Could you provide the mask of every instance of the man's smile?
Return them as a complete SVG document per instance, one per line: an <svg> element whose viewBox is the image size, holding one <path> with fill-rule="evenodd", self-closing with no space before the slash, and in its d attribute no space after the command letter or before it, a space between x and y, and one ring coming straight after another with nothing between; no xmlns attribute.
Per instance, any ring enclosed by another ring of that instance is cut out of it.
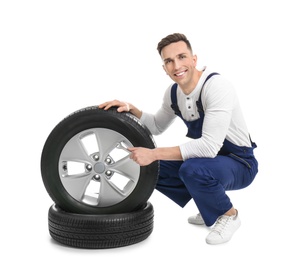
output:
<svg viewBox="0 0 294 260"><path fill-rule="evenodd" d="M182 77L187 71L187 70L183 71L182 71L174 74L174 76L178 77Z"/></svg>

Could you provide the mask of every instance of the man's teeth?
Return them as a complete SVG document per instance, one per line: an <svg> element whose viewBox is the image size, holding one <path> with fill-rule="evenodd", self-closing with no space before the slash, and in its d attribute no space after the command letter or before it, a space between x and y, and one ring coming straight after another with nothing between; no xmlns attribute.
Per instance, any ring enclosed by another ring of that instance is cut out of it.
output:
<svg viewBox="0 0 294 260"><path fill-rule="evenodd" d="M181 73L176 74L176 76L182 76L185 72L184 70L183 72L179 72Z"/></svg>

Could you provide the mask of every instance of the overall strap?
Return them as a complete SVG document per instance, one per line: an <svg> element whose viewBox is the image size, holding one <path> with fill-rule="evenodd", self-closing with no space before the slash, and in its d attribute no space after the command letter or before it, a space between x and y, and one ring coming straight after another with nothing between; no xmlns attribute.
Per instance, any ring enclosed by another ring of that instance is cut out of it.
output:
<svg viewBox="0 0 294 260"><path fill-rule="evenodd" d="M210 74L209 74L205 80L202 86L202 88L200 92L198 100L197 99L196 104L198 112L204 112L202 103L201 98L202 91L204 87L204 86L209 79L213 76L215 75L219 75L219 73L214 72Z"/></svg>
<svg viewBox="0 0 294 260"><path fill-rule="evenodd" d="M177 93L176 95L177 91L177 83L174 83L171 89L171 98L172 104L177 104Z"/></svg>
<svg viewBox="0 0 294 260"><path fill-rule="evenodd" d="M177 83L174 83L171 89L171 108L174 110L175 114L181 117L182 117L182 116L177 103L177 87L178 87Z"/></svg>

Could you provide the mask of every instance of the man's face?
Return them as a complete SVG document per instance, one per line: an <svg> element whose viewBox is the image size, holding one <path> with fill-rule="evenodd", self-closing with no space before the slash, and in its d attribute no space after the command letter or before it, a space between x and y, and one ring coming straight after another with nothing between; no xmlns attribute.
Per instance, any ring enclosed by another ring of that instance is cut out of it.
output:
<svg viewBox="0 0 294 260"><path fill-rule="evenodd" d="M164 63L163 67L165 71L170 77L173 81L177 83L182 87L191 87L188 85L193 84L193 76L195 72L195 68L197 59L196 55L193 56L191 52L188 48L185 42L180 41L175 43L171 43L162 49L161 56Z"/></svg>

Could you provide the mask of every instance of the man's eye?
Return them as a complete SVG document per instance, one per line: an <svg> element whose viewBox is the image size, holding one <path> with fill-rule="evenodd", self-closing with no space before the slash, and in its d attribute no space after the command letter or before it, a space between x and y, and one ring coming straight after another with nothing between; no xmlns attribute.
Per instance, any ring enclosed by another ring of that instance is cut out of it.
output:
<svg viewBox="0 0 294 260"><path fill-rule="evenodd" d="M180 57L178 58L183 59L187 57L184 55L180 55Z"/></svg>

